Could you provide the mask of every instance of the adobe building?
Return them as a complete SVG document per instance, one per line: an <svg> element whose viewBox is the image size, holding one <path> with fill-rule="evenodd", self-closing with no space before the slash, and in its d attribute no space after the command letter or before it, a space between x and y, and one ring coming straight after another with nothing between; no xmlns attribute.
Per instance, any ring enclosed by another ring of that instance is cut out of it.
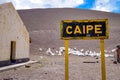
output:
<svg viewBox="0 0 120 80"><path fill-rule="evenodd" d="M17 12L12 4L13 3L7 3L3 4L0 4L0 66L3 66L8 65L14 63L19 63L29 61L29 34L25 26L22 21Z"/></svg>

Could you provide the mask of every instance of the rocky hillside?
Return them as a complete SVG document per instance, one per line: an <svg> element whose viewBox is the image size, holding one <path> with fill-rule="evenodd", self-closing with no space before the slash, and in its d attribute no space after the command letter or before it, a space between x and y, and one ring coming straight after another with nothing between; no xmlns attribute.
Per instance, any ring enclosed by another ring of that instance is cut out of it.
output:
<svg viewBox="0 0 120 80"><path fill-rule="evenodd" d="M116 14L105 12L96 11L88 10L75 9L67 8L55 8L53 9L36 9L22 10L18 10L18 12L23 21L27 28L29 32L32 39L31 48L31 52L37 52L39 48L48 48L50 47L56 49L61 46L64 46L64 41L62 40L60 40L60 21L63 20L75 20L92 19L108 19L109 25L108 24L109 30L109 39L106 39L105 42L105 49L110 50L114 48L115 48L116 45L120 44L120 14ZM99 51L99 40L74 40L69 42L70 47L73 47L87 49L98 51Z"/></svg>

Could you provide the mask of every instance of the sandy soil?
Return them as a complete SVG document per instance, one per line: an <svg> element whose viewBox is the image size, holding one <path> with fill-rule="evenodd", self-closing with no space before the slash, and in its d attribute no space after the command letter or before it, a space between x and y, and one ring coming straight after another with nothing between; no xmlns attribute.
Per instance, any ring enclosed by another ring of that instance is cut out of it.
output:
<svg viewBox="0 0 120 80"><path fill-rule="evenodd" d="M1 72L0 73L0 80L64 80L64 56L48 56L36 54L32 55L31 56L31 60L37 60L40 62L33 64L29 65L20 67L5 71ZM71 55L69 57L69 80L101 80L101 63L99 58L97 59L94 57L83 57ZM120 64L113 64L113 61L111 61L115 59L111 58L106 58L106 66L107 80L120 80L119 72L120 70ZM91 63L83 63L85 62L93 62Z"/></svg>

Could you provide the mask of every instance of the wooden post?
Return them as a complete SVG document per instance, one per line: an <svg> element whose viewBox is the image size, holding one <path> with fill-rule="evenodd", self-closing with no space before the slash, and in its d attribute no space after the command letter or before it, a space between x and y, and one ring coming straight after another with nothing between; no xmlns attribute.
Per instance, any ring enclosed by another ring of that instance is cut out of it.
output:
<svg viewBox="0 0 120 80"><path fill-rule="evenodd" d="M105 60L104 47L104 39L100 39L100 43L101 55L101 68L102 72L101 70L102 77L102 80L106 80L106 73Z"/></svg>
<svg viewBox="0 0 120 80"><path fill-rule="evenodd" d="M68 44L69 46L68 40L65 40L65 80L69 80L69 58L68 55L69 57L68 52Z"/></svg>

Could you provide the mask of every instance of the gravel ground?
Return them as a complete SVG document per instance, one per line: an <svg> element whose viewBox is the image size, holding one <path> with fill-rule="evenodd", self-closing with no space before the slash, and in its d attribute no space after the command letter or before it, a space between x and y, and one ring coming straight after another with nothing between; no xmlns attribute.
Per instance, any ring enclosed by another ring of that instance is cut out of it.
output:
<svg viewBox="0 0 120 80"><path fill-rule="evenodd" d="M39 62L34 64L22 66L23 67L16 68L9 70L0 72L0 80L64 80L64 56L53 56L37 55L31 55L31 60L38 60ZM70 55L69 58L69 80L101 80L101 67L100 62L101 64L99 57L97 60L96 57L83 57ZM106 58L106 70L107 80L120 80L120 64L113 64L113 58Z"/></svg>

